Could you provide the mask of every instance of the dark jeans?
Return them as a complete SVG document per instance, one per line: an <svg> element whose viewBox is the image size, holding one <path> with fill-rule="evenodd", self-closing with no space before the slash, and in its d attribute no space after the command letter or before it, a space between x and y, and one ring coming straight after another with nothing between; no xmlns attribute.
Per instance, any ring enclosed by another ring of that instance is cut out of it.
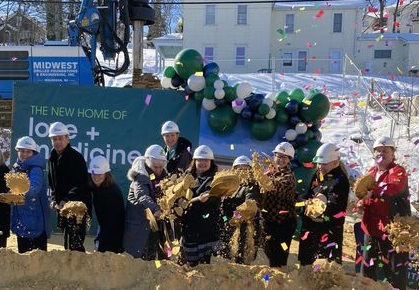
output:
<svg viewBox="0 0 419 290"><path fill-rule="evenodd" d="M274 222L264 221L264 230L266 235L265 246L265 253L269 260L270 267L277 267L286 266L289 254L290 246L292 239L294 233L297 225L297 218L292 218L279 222ZM286 248L281 245L285 243L287 247Z"/></svg>
<svg viewBox="0 0 419 290"><path fill-rule="evenodd" d="M21 253L29 252L29 251L37 249L45 251L47 251L47 237L45 232L43 232L40 236L33 238L27 238L19 236L20 235L17 236L18 252Z"/></svg>
<svg viewBox="0 0 419 290"><path fill-rule="evenodd" d="M80 223L76 223L76 218L73 217L66 219L65 223L63 223L64 227L64 248L69 250L76 251L85 252L84 243L85 238L86 234L87 224L87 218L86 215Z"/></svg>
<svg viewBox="0 0 419 290"><path fill-rule="evenodd" d="M300 238L298 258L302 266L313 264L317 258L323 258L342 264L342 255L343 233L343 225L338 225L327 222L316 222L305 216L302 216L302 222L301 237L305 237L305 239ZM309 234L306 234L307 230Z"/></svg>
<svg viewBox="0 0 419 290"><path fill-rule="evenodd" d="M386 238L385 240L367 235L365 235L364 242L364 246L371 246L368 250L363 252L363 261L361 268L361 274L374 280L378 280L380 268L384 272L382 273L387 280L392 286L401 290L405 290L407 287L407 268L409 257L409 253L396 253L390 241ZM382 265L382 268L378 265Z"/></svg>
<svg viewBox="0 0 419 290"><path fill-rule="evenodd" d="M3 236L0 236L0 248L6 248L7 244L7 237Z"/></svg>

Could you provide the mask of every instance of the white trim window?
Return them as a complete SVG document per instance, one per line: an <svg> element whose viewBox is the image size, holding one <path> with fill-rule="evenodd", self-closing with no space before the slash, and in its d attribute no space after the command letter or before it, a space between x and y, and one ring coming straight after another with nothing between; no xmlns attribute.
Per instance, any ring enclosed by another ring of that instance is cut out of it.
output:
<svg viewBox="0 0 419 290"><path fill-rule="evenodd" d="M300 72L306 72L307 70L307 66L308 52L306 51L298 51L297 54L297 60L298 58L297 65L297 71Z"/></svg>
<svg viewBox="0 0 419 290"><path fill-rule="evenodd" d="M205 25L215 25L215 5L206 5L205 8Z"/></svg>
<svg viewBox="0 0 419 290"><path fill-rule="evenodd" d="M238 5L237 14L237 25L247 25L247 5Z"/></svg>
<svg viewBox="0 0 419 290"><path fill-rule="evenodd" d="M215 62L214 61L214 47L210 46L206 46L205 48L204 46L204 59L205 63Z"/></svg>
<svg viewBox="0 0 419 290"><path fill-rule="evenodd" d="M295 15L293 14L286 14L285 17L285 32L289 34L292 33L294 33L295 21Z"/></svg>
<svg viewBox="0 0 419 290"><path fill-rule="evenodd" d="M237 46L236 49L235 57L236 61L235 62L236 66L244 66L245 64L246 48L243 46Z"/></svg>
<svg viewBox="0 0 419 290"><path fill-rule="evenodd" d="M392 50L374 50L374 59L391 59L392 54Z"/></svg>
<svg viewBox="0 0 419 290"><path fill-rule="evenodd" d="M341 13L334 13L333 18L333 33L342 33L343 21L343 14Z"/></svg>

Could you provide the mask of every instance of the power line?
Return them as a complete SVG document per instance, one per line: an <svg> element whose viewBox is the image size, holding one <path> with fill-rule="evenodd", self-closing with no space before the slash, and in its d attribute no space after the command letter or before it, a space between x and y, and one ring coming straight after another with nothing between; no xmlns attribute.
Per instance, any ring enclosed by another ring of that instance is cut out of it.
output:
<svg viewBox="0 0 419 290"><path fill-rule="evenodd" d="M282 0L251 0L247 1L207 1L203 2L191 1L167 2L164 1L160 2L153 1L148 4L154 4L175 5L197 5L220 4L267 4L272 3L270 4L281 3L290 3L319 2L324 2L324 0L296 0L292 1ZM41 1L33 0L9 0L4 2L10 2L29 3L33 3L44 4L48 3L55 4L81 4L83 1L57 1L59 0L51 1L45 0ZM333 0L329 1L333 3Z"/></svg>

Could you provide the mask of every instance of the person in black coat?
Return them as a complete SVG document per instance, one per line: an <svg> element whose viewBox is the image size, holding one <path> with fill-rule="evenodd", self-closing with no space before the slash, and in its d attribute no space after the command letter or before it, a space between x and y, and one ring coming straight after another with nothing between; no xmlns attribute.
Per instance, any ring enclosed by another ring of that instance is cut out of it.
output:
<svg viewBox="0 0 419 290"><path fill-rule="evenodd" d="M97 250L100 252L104 252L108 251L116 253L123 253L124 215L124 201L120 187L116 184L112 175L110 172L110 165L108 161L105 157L99 155L94 157L91 161L88 168L89 176L88 183L92 193L93 199L93 204L98 222L99 226L99 230L95 240L97 243Z"/></svg>
<svg viewBox="0 0 419 290"><path fill-rule="evenodd" d="M11 212L10 205L5 203L0 202L0 248L7 246L7 239L10 235L10 214ZM10 171L6 164L5 165L3 154L0 150L0 193L6 193L10 190L6 187L6 183L4 178L5 174Z"/></svg>
<svg viewBox="0 0 419 290"><path fill-rule="evenodd" d="M312 180L312 186L308 193L306 204L312 203L313 198L322 198L325 203L325 210L320 216L304 215L302 217L301 237L300 238L298 258L302 266L313 264L317 258L324 258L342 264L342 256L343 234L347 204L350 187L348 176L340 161L339 150L333 143L326 143L319 147L313 160L317 165L317 171Z"/></svg>
<svg viewBox="0 0 419 290"><path fill-rule="evenodd" d="M51 190L52 198L51 207L57 210L58 214L67 201L80 201L84 203L88 209L88 213L83 218L81 223L77 223L75 217L68 218L58 215L58 227L64 230L64 248L67 249L85 252L84 243L87 227L88 220L91 215L91 204L92 206L91 196L87 185L88 175L86 162L82 154L71 147L69 133L67 126L60 122L52 123L49 129L49 136L51 140L53 148L48 161L48 179Z"/></svg>
<svg viewBox="0 0 419 290"><path fill-rule="evenodd" d="M214 161L214 156L212 151L207 145L200 145L194 152L192 165L188 170L195 179L195 183L191 188L193 194L193 198L199 198L196 202L191 203L184 214L181 216L182 232L181 244L184 258L188 266L193 267L201 263L209 264L212 255L220 249L220 197L214 196L209 196L208 193L211 187L211 183L217 171L217 166Z"/></svg>

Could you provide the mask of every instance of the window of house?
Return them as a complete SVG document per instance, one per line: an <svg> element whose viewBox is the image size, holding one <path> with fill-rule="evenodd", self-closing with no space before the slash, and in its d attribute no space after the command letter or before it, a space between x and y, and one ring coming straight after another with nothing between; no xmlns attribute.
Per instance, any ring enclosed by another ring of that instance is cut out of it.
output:
<svg viewBox="0 0 419 290"><path fill-rule="evenodd" d="M301 72L307 71L307 51L298 51L298 56L297 69L300 73Z"/></svg>
<svg viewBox="0 0 419 290"><path fill-rule="evenodd" d="M238 5L237 22L238 25L247 25L247 5Z"/></svg>
<svg viewBox="0 0 419 290"><path fill-rule="evenodd" d="M215 62L214 61L214 47L204 47L204 57L205 63Z"/></svg>
<svg viewBox="0 0 419 290"><path fill-rule="evenodd" d="M334 13L333 22L333 32L336 33L341 33L342 31L342 23L343 17L342 13Z"/></svg>
<svg viewBox="0 0 419 290"><path fill-rule="evenodd" d="M206 5L206 7L205 14L206 12L205 19L205 25L215 25L215 5Z"/></svg>
<svg viewBox="0 0 419 290"><path fill-rule="evenodd" d="M283 66L286 67L292 67L292 53L289 53L287 52L283 54Z"/></svg>
<svg viewBox="0 0 419 290"><path fill-rule="evenodd" d="M285 32L288 33L294 33L294 14L286 14L285 21Z"/></svg>
<svg viewBox="0 0 419 290"><path fill-rule="evenodd" d="M241 47L236 47L236 65L239 66L244 66L245 64L245 47Z"/></svg>
<svg viewBox="0 0 419 290"><path fill-rule="evenodd" d="M374 53L374 58L377 59L389 59L391 58L392 50L375 50Z"/></svg>

